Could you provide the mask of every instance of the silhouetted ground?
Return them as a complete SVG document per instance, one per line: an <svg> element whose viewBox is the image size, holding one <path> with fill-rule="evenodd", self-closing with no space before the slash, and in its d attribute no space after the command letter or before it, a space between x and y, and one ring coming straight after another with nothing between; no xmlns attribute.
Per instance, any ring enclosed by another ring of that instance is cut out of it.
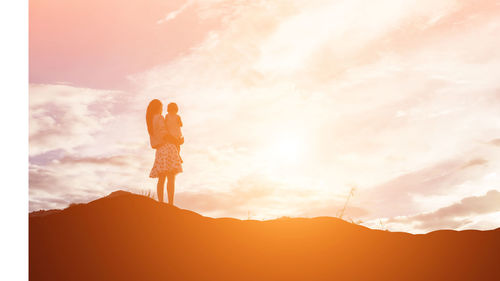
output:
<svg viewBox="0 0 500 281"><path fill-rule="evenodd" d="M29 220L29 266L30 280L276 280L500 280L500 228L489 231L439 231L421 235L374 230L329 217L283 219L264 221L207 218L193 212L159 203L150 198L123 192L119 192L86 204L75 205L60 211L32 213Z"/></svg>

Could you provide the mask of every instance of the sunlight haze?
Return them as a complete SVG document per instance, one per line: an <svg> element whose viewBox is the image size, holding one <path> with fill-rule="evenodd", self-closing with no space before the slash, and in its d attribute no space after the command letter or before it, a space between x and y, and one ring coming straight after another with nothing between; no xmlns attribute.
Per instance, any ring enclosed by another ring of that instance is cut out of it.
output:
<svg viewBox="0 0 500 281"><path fill-rule="evenodd" d="M343 219L357 221L368 227L419 233L440 229L491 229L500 226L500 3L496 1L412 1L408 0L360 1L231 1L227 0L147 1L73 1L47 0L42 4L30 0L30 106L29 182L30 210L65 208L71 203L88 202L120 189L141 193L156 190L156 183L148 177L154 160L145 121L146 108L152 99L178 103L185 143L181 151L184 172L177 176L176 204L206 216L263 219L271 219L283 216L337 216L354 188Z"/></svg>

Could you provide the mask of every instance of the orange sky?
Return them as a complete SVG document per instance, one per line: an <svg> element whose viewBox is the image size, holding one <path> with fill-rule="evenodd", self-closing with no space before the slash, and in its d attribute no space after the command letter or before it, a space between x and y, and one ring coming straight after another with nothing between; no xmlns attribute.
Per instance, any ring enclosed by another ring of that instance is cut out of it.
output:
<svg viewBox="0 0 500 281"><path fill-rule="evenodd" d="M117 189L153 190L155 182L147 177L154 159L144 122L145 108L152 98L179 103L186 143L183 148L184 172L178 176L177 204L205 215L263 219L284 216L335 216L342 207L351 187L357 187L346 213L346 218L363 221L365 225L419 233L441 228L464 229L488 229L500 226L500 114L499 78L500 74L500 5L495 1L247 1L238 2L218 0L200 1L69 1L30 1L30 210L65 207L70 203L92 200Z"/></svg>

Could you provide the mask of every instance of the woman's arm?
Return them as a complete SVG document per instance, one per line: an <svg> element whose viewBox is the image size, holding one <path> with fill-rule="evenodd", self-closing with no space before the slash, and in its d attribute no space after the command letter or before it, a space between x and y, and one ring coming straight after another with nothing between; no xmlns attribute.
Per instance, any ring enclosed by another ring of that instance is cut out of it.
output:
<svg viewBox="0 0 500 281"><path fill-rule="evenodd" d="M165 134L163 139L164 139L166 143L170 143L172 144L179 145L181 144L179 140L177 138L173 136L168 133L166 134Z"/></svg>

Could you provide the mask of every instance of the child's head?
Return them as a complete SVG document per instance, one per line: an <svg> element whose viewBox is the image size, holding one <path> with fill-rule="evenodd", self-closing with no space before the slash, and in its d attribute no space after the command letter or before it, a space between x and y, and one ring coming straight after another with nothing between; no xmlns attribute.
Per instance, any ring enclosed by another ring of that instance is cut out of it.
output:
<svg viewBox="0 0 500 281"><path fill-rule="evenodd" d="M169 113L176 114L178 111L178 107L176 103L169 103L167 107L167 112Z"/></svg>

